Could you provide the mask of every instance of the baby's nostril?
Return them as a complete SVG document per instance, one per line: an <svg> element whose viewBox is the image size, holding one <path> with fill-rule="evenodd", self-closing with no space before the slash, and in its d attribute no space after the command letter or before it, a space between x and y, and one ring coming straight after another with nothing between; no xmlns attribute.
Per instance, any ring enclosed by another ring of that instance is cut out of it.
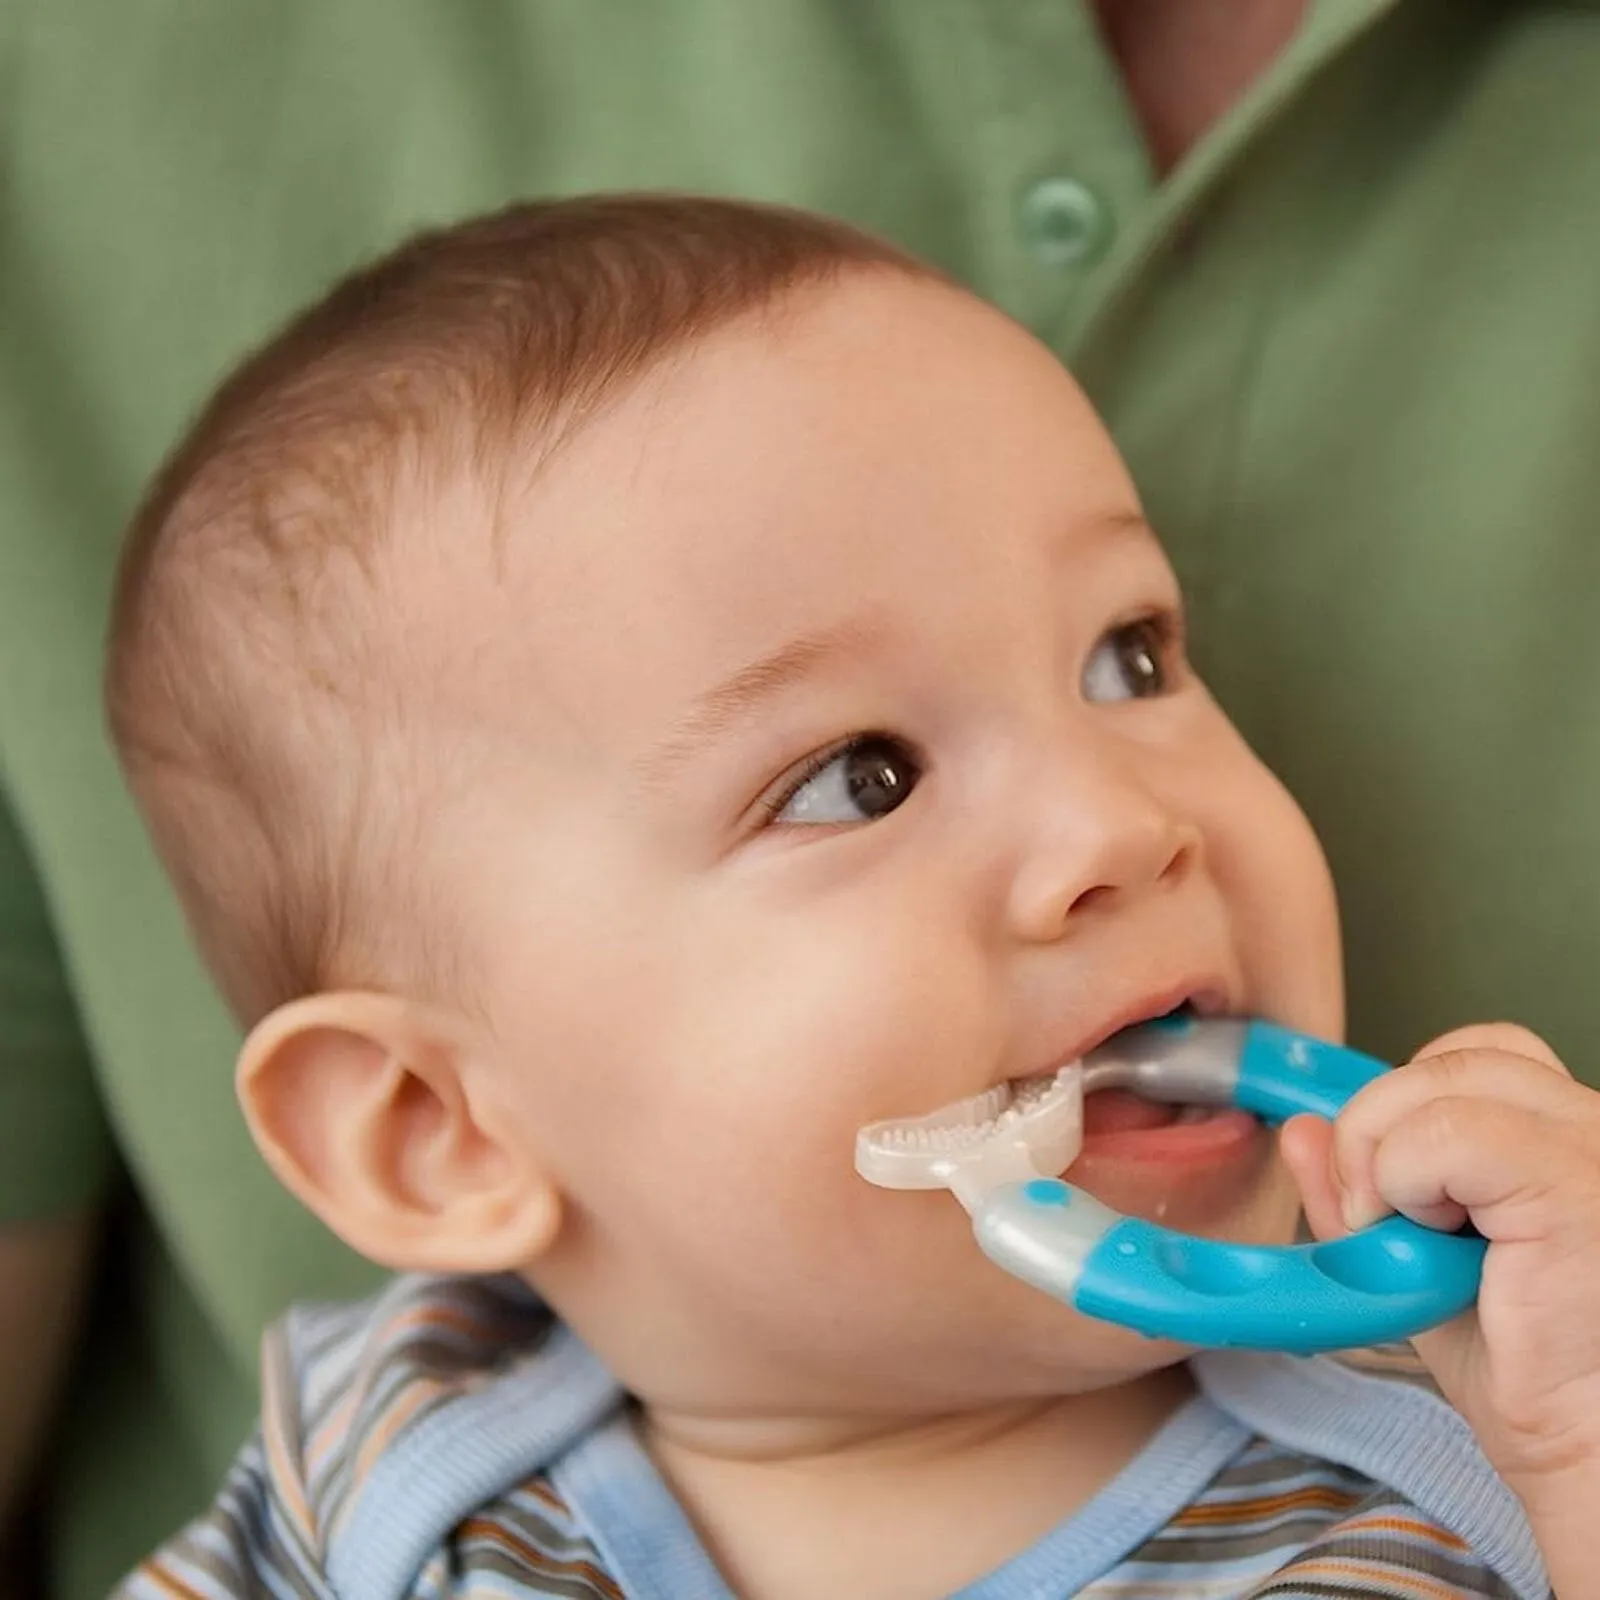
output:
<svg viewBox="0 0 1600 1600"><path fill-rule="evenodd" d="M1185 841L1178 846L1160 874L1160 881L1169 884L1177 883L1188 875L1194 864L1198 852L1193 842Z"/></svg>
<svg viewBox="0 0 1600 1600"><path fill-rule="evenodd" d="M1077 915L1095 908L1115 895L1115 889L1109 885L1097 885L1081 892L1074 900L1069 908L1069 916Z"/></svg>

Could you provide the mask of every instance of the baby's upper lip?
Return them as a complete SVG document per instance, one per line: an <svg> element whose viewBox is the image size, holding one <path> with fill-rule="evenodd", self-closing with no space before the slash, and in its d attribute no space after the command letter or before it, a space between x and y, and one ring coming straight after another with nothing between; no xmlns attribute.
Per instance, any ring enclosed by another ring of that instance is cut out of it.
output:
<svg viewBox="0 0 1600 1600"><path fill-rule="evenodd" d="M1084 1058L1116 1034L1125 1029L1167 1014L1188 1002L1201 1015L1220 1015L1231 1009L1227 984L1213 973L1192 976L1154 991L1149 990L1107 1015L1091 1030L1081 1033L1040 1065L1034 1075L1057 1072L1063 1067Z"/></svg>

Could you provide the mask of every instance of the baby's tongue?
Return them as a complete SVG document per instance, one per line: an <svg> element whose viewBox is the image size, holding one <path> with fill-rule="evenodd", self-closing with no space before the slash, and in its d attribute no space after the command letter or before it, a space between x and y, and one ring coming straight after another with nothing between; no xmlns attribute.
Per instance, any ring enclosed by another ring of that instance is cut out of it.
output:
<svg viewBox="0 0 1600 1600"><path fill-rule="evenodd" d="M1146 1101L1129 1091L1120 1089L1105 1089L1085 1097L1083 1113L1083 1130L1085 1137L1162 1127L1171 1123L1178 1114L1178 1107Z"/></svg>

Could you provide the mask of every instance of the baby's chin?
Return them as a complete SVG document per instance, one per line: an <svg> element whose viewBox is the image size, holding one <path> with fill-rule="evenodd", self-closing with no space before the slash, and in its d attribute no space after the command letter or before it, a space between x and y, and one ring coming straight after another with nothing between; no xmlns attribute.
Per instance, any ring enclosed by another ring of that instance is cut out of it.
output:
<svg viewBox="0 0 1600 1600"><path fill-rule="evenodd" d="M1087 1396L1143 1382L1182 1364L1193 1351L1170 1341L1151 1339L1124 1328L1088 1318L1019 1283L1019 1295L1000 1297L1007 1308L999 1315L965 1321L964 1337L912 1339L895 1350L879 1347L841 1378L834 1398L838 1411L909 1416L953 1414ZM987 1321L987 1328L971 1341L978 1320Z"/></svg>

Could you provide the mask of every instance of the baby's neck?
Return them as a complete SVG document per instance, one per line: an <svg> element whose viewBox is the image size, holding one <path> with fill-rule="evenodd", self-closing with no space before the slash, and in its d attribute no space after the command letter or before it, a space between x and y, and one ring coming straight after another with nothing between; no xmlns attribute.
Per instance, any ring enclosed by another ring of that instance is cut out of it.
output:
<svg viewBox="0 0 1600 1600"><path fill-rule="evenodd" d="M819 1595L850 1595L855 1600L933 1600L959 1589L1021 1552L1088 1500L1126 1464L1194 1390L1187 1368L1180 1366L1114 1389L906 1422L711 1418L650 1410L641 1415L640 1436L740 1600L812 1600Z"/></svg>

